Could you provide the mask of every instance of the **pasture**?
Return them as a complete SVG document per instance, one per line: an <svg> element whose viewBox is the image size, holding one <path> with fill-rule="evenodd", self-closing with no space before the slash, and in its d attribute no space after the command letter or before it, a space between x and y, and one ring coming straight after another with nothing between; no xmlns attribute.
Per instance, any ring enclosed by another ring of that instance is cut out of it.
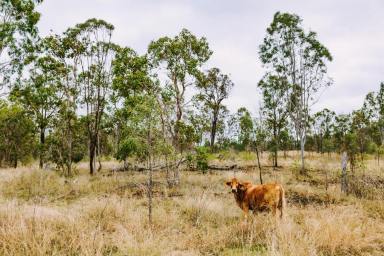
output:
<svg viewBox="0 0 384 256"><path fill-rule="evenodd" d="M364 166L355 171L354 178L350 177L351 194L345 195L340 193L340 155L334 155L307 153L308 176L299 176L298 153L292 152L285 158L281 156L280 167L272 170L267 152L262 155L263 177L265 182L279 181L286 189L287 206L284 219L280 221L265 213L253 215L246 223L242 214L225 182L233 177L258 183L258 169L254 167L255 155L243 152L237 153L229 152L225 157L216 155L210 157L210 163L219 164L237 163L240 168L229 171L209 171L205 174L199 171L181 171L181 185L171 188L167 187L164 171L154 171L153 224L148 223L148 200L146 194L147 172L111 172L118 162L104 161L104 170L91 177L87 172L86 163L81 163L77 166L79 174L71 178L67 178L54 171L40 170L34 166L4 169L0 169L0 255L7 255L384 255L384 169L368 156Z"/></svg>

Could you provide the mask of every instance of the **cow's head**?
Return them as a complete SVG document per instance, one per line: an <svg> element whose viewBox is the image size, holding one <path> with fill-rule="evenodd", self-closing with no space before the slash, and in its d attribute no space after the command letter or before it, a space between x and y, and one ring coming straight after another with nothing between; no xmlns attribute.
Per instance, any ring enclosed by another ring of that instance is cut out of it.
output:
<svg viewBox="0 0 384 256"><path fill-rule="evenodd" d="M232 192L235 193L239 192L240 191L245 191L247 188L247 184L245 184L239 181L235 178L230 179L232 180L226 182L226 185L230 187L231 187Z"/></svg>

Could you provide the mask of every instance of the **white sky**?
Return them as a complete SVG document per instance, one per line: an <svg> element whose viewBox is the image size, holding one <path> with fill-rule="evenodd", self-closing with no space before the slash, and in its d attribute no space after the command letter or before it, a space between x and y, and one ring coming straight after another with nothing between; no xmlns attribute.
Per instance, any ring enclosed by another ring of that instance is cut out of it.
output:
<svg viewBox="0 0 384 256"><path fill-rule="evenodd" d="M61 33L69 27L93 17L105 20L115 26L113 40L121 45L131 47L140 53L144 53L150 41L166 35L173 36L185 27L197 36L205 36L214 52L207 67L215 66L231 76L235 86L226 104L232 112L243 105L253 112L257 111L260 100L256 85L264 73L258 58L258 48L276 11L296 13L302 18L305 27L318 33L319 39L332 53L334 60L329 66L329 74L335 83L323 93L318 103L314 107L314 111L327 107L339 113L347 113L362 106L365 95L369 92L378 90L380 82L384 80L384 0L271 0L242 0L235 1L225 0L121 0L46 0L38 8L42 15L39 25L40 32L44 35L51 33Z"/></svg>

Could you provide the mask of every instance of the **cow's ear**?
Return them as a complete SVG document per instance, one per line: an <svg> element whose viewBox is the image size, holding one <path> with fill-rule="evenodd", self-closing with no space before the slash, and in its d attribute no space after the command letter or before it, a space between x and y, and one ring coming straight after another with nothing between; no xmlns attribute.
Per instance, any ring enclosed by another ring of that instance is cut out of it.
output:
<svg viewBox="0 0 384 256"><path fill-rule="evenodd" d="M231 186L231 181L227 181L225 184L228 186Z"/></svg>
<svg viewBox="0 0 384 256"><path fill-rule="evenodd" d="M247 187L242 183L239 183L238 186L239 189L242 190L246 190Z"/></svg>

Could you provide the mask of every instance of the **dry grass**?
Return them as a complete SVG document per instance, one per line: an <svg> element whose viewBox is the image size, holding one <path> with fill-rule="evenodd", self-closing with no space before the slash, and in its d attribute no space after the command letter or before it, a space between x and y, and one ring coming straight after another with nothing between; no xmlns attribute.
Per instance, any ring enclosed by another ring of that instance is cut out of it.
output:
<svg viewBox="0 0 384 256"><path fill-rule="evenodd" d="M91 178L84 172L71 179L66 179L53 172L40 171L26 168L0 170L0 255L7 255L384 255L384 206L380 184L373 191L369 183L383 178L382 170L376 166L374 159L368 160L364 170L357 170L356 177L363 173L369 178L359 185L359 190L364 192L361 196L341 194L338 182L339 160L337 155L326 157L313 154L308 157L308 175L304 177L297 175L297 155L291 151L289 156L280 160L282 167L275 170L264 168L265 181L278 180L286 186L288 200L287 214L281 222L266 214L255 215L247 224L243 221L241 213L223 182L235 172L211 172L205 175L198 172L182 172L182 186L170 189L166 187L164 173L155 173L154 214L152 227L147 220L147 202L144 183L146 179L145 173L101 173ZM228 152L225 159L213 160L218 163L234 162L249 166L255 163L252 154ZM257 169L236 172L237 177L258 182ZM262 161L263 165L270 165L268 155L264 153ZM328 191L325 190L325 174L327 170L328 176ZM364 185L369 187L366 195Z"/></svg>

